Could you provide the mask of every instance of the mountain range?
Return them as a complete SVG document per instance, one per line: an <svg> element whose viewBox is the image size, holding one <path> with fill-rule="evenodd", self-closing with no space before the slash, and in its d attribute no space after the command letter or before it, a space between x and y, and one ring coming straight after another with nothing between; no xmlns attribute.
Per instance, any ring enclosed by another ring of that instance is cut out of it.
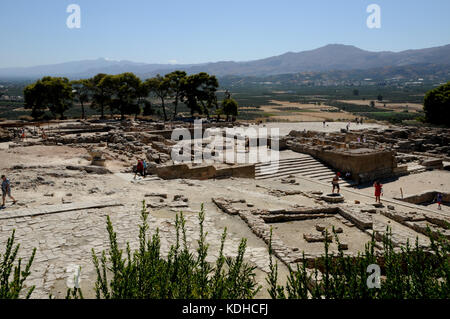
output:
<svg viewBox="0 0 450 319"><path fill-rule="evenodd" d="M331 44L317 49L299 52L290 52L280 55L258 60L243 62L226 61L196 64L156 64L138 63L130 61L114 61L104 58L30 67L10 68L0 68L0 78L38 78L46 75L57 76L65 76L71 78L84 78L93 76L98 73L118 74L124 72L132 72L144 79L159 74L164 74L176 70L184 70L189 73L207 72L220 77L227 76L267 76L305 72L323 72L357 70L372 70L377 68L410 66L427 64L440 65L448 69L450 65L450 44L444 46L397 52L384 51L380 52L374 52L363 50L354 46L338 44Z"/></svg>

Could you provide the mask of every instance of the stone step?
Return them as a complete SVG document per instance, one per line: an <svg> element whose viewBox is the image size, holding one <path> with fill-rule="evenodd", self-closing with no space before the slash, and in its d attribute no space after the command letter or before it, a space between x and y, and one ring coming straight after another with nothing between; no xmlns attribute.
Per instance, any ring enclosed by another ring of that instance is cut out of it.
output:
<svg viewBox="0 0 450 319"><path fill-rule="evenodd" d="M256 174L261 173L273 172L280 171L286 169L290 169L295 168L302 171L307 172L322 171L325 169L329 169L326 167L321 165L311 166L293 165L291 166L277 166L269 167L261 169L256 169L255 172Z"/></svg>
<svg viewBox="0 0 450 319"><path fill-rule="evenodd" d="M298 158L290 158L280 159L279 158L278 163L286 163L299 162L297 163L304 162L316 162L318 161L311 157L302 157ZM271 162L263 162L261 163L256 163L256 166L259 167L267 165L270 165Z"/></svg>
<svg viewBox="0 0 450 319"><path fill-rule="evenodd" d="M302 173L303 171L303 169L294 167L290 168L276 169L264 171L256 173L255 171L255 176L261 177L262 176L272 175L282 173L288 172L295 173Z"/></svg>
<svg viewBox="0 0 450 319"><path fill-rule="evenodd" d="M332 179L335 175L335 173L331 171L321 171L323 172L309 173L301 174L303 175L311 178L315 178L318 179L323 177L324 178L328 178Z"/></svg>
<svg viewBox="0 0 450 319"><path fill-rule="evenodd" d="M262 176L255 176L255 179L260 180L269 179L273 178L273 179L277 178L286 177L290 175L297 174L299 173L291 172L283 172L285 173L274 174Z"/></svg>
<svg viewBox="0 0 450 319"><path fill-rule="evenodd" d="M280 166L299 165L310 165L320 163L314 160L308 160L306 161L294 161L284 162L280 161L276 162L272 162L264 163L264 165L260 165L256 164L255 167L256 168L262 168L266 167L271 166L277 163Z"/></svg>
<svg viewBox="0 0 450 319"><path fill-rule="evenodd" d="M331 182L331 179L335 176L335 172L327 166L312 157L312 156L307 155L299 158L280 159L277 166L271 167L271 162L263 163L257 163L255 166L255 179L261 180L262 179L275 179L285 177L291 175L300 175L320 181L325 182ZM340 180L339 185L344 187L353 185L353 181Z"/></svg>

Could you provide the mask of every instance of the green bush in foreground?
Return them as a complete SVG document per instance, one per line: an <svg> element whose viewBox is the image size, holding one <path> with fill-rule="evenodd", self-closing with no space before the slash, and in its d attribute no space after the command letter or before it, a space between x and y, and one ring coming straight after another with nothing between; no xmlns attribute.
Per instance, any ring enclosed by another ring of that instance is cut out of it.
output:
<svg viewBox="0 0 450 319"><path fill-rule="evenodd" d="M431 237L431 251L426 251L419 246L417 239L413 249L409 243L399 251L394 249L389 231L383 240L383 253L377 258L374 238L365 246L365 252L355 257L345 256L342 250L335 256L329 252L329 243L325 242L325 255L315 262L313 270L307 271L305 258L301 265L297 265L297 269L289 269L289 276L285 286L277 285L278 266L273 264L271 244L269 249L270 255L270 272L267 278L269 295L275 299L303 299L307 298L322 299L427 299L450 298L450 248L448 240L442 237L436 241ZM377 264L377 259L381 270L381 280L379 288L369 288L367 283L369 275L368 270L369 265ZM339 239L333 229L334 237L339 245ZM319 269L321 274L319 279Z"/></svg>
<svg viewBox="0 0 450 319"><path fill-rule="evenodd" d="M107 254L104 250L99 258L93 250L92 255L97 274L97 280L95 284L96 297L108 299L221 299L252 299L260 289L255 282L254 267L250 266L243 261L246 248L246 239L241 240L236 258L227 258L222 254L226 237L226 228L223 232L219 256L213 267L205 260L209 251L203 226L205 213L202 206L199 216L200 234L198 241L197 256L189 252L187 245L185 222L183 215L176 216L176 244L171 246L167 259L162 257L160 251L160 239L158 231L147 239L148 226L147 221L148 214L144 203L141 215L142 221L139 232L139 249L133 253L127 243L125 258L122 251L118 247L117 238L109 217L107 219L107 230L109 235L110 247ZM78 298L76 291L69 290L67 298Z"/></svg>
<svg viewBox="0 0 450 319"><path fill-rule="evenodd" d="M107 219L107 230L109 235L110 247L99 256L92 249L92 256L97 275L94 291L97 298L112 299L249 299L254 298L261 288L255 281L255 268L244 262L246 247L246 240L242 238L236 258L225 257L223 253L227 233L225 228L222 236L219 255L214 264L207 263L208 246L204 229L205 214L202 206L199 216L200 228L196 254L189 252L187 244L185 220L182 214L176 216L176 243L172 245L166 258L161 256L159 231L155 232L150 238L147 234L149 229L147 221L148 215L144 201L141 215L142 223L139 227L139 248L132 253L128 243L125 252L119 249L116 235L109 217ZM313 265L307 265L306 258L294 269L290 268L285 285L278 285L278 264L274 264L272 247L269 243L270 269L266 279L270 296L275 299L358 299L362 298L373 299L450 299L450 242L442 236L435 239L429 235L431 241L430 250L420 247L417 240L413 247L408 243L405 247L394 249L390 232L386 232L383 241L383 249L380 254L375 251L376 243L374 237L366 246L364 252L355 256L345 256L341 248L335 256L329 250L329 242L324 243L324 256L316 260ZM7 241L5 253L0 255L0 299L29 298L35 286L23 293L24 283L29 275L36 251L34 250L23 271L21 266L22 258L16 262L19 245L14 247L15 231ZM378 264L381 270L381 284L379 288L368 288L368 265ZM66 298L71 299L83 298L80 288L68 289ZM333 229L335 239L338 245L340 240Z"/></svg>
<svg viewBox="0 0 450 319"><path fill-rule="evenodd" d="M36 253L36 249L34 249L30 258L23 271L22 268L22 260L20 257L16 264L17 255L20 247L20 243L14 247L15 235L15 230L13 230L11 237L7 240L5 252L2 255L0 252L0 258L1 262L0 267L0 299L18 299L21 297L21 293L24 287L24 282L30 274L30 269ZM33 285L24 295L27 300L30 297L35 287ZM10 280L11 274L12 276L12 280Z"/></svg>

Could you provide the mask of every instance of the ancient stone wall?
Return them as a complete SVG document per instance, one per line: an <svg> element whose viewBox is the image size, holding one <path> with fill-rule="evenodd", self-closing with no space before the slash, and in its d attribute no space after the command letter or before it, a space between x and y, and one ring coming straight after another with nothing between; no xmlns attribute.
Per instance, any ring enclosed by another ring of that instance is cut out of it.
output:
<svg viewBox="0 0 450 319"><path fill-rule="evenodd" d="M217 178L237 177L244 178L255 178L255 164L247 165L239 165L223 168L217 168L212 165L208 165L195 167L191 167L186 164L177 164L175 165L161 166L154 169L155 174L162 179L178 179L180 178L201 180Z"/></svg>
<svg viewBox="0 0 450 319"><path fill-rule="evenodd" d="M450 193L441 192L436 190L428 190L423 192L416 194L404 197L405 198L395 198L395 199L403 201L414 204L418 204L429 203L433 202L436 198L436 197L439 192L443 195L443 201L446 202L450 202Z"/></svg>
<svg viewBox="0 0 450 319"><path fill-rule="evenodd" d="M287 143L290 149L294 151L308 154L326 163L344 174L350 172L353 180L357 182L363 182L372 181L376 179L389 176L397 166L394 152L389 150L357 149L344 149L319 146L313 146L300 143L295 140Z"/></svg>

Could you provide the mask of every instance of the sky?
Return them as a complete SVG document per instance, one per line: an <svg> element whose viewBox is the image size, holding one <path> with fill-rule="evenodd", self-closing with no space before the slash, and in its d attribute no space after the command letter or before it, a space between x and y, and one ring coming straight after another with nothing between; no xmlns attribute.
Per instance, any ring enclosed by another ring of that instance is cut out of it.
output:
<svg viewBox="0 0 450 319"><path fill-rule="evenodd" d="M248 61L291 52L310 50L333 43L353 45L369 51L398 51L423 48L450 44L450 0L238 0L158 0L0 0L0 67L21 67L102 58L148 63L178 63L182 64L224 61ZM366 21L371 14L365 11L370 4L377 4L380 8L381 28L368 28ZM66 21L71 14L66 11L72 3L80 6L80 28L68 28Z"/></svg>

